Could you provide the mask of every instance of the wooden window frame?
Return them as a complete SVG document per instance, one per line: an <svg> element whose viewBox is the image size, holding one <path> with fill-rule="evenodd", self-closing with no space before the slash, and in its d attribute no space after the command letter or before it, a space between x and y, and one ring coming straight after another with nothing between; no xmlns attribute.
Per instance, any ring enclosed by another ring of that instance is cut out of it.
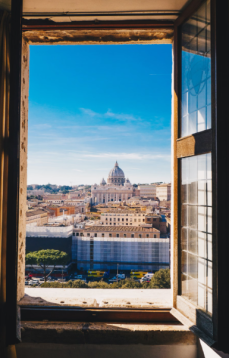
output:
<svg viewBox="0 0 229 358"><path fill-rule="evenodd" d="M173 79L174 89L172 138L173 144L173 198L172 207L173 217L172 274L173 296L173 306L177 308L177 297L179 297L179 277L178 273L179 257L178 253L179 213L179 170L178 159L192 153L200 154L208 152L209 148L202 149L193 144L193 136L181 139L179 137L180 90L179 85L180 57L179 48L180 44L179 33L179 26L202 4L202 0L193 0L174 23L169 21L126 21L98 23L94 22L80 23L51 23L47 20L43 21L24 21L22 30L22 0L12 0L11 58L15 59L11 63L10 120L9 159L7 220L7 240L10 244L6 256L6 281L4 293L6 298L6 313L5 317L7 344L14 344L19 340L17 318L17 283L19 219L20 215L19 211L20 149L21 91L21 65L22 43L22 31L32 31L39 30L40 34L59 29L72 31L87 29L99 31L104 37L100 43L121 42L117 34L112 38L106 39L106 30L114 29L126 29L129 37L129 31L143 29L165 29L165 42L171 39L171 29L174 30L174 62ZM229 49L224 47L225 42L229 43L228 16L228 1L223 9L222 3L216 0L212 0L212 55L212 130L205 133L206 137L211 131L213 164L213 187L216 188L213 197L213 203L215 207L213 221L213 235L215 235L213 265L214 263L213 302L213 338L217 343L217 348L227 351L227 336L229 329L229 297L228 286L225 293L225 284L229 276L229 268L227 256L229 249L229 240L226 240L227 226L227 207L224 202L229 196L228 184L229 180L229 173L225 172L225 158L229 160L229 152L227 142L229 110L227 104L229 96L229 71L228 67L229 59ZM49 43L48 37L43 37L43 42L39 36L34 36L34 43ZM69 43L69 37L62 37L62 43ZM126 44L127 38L124 34L121 41ZM77 43L84 43L85 39L81 37ZM182 149L182 144L186 149L186 154ZM135 41L134 32L131 40ZM199 133L196 137L202 136ZM143 35L143 43L145 39Z"/></svg>
<svg viewBox="0 0 229 358"><path fill-rule="evenodd" d="M181 137L181 25L203 4L205 0L193 0L175 22L174 33L174 112L173 135L173 183L174 187L173 210L173 248L172 252L173 262L173 303L175 308L194 323L193 329L200 337L204 331L204 338L210 346L228 353L229 309L229 289L226 285L229 275L228 255L229 247L226 224L227 220L227 210L226 201L229 196L228 184L229 175L225 169L225 165L229 159L228 137L229 129L229 110L228 106L229 92L228 86L229 76L228 64L229 60L229 27L228 23L229 5L228 1L223 4L216 0L211 0L211 50L212 54L211 61L211 94L212 128L186 137ZM181 213L180 200L181 196L180 189L181 185L180 181L181 177L180 159L207 153L212 153L212 206L213 214L212 218L213 256L213 308L212 319L181 296L181 284L180 269L181 265L180 228Z"/></svg>

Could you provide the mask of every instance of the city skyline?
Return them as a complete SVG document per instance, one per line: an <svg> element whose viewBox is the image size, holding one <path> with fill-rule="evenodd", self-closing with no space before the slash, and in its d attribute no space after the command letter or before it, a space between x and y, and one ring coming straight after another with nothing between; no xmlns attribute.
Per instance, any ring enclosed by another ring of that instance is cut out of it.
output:
<svg viewBox="0 0 229 358"><path fill-rule="evenodd" d="M54 183L58 185L74 185L99 183L102 177L106 177L113 164L117 160L132 183L170 182L170 175L171 159L170 155L171 119L171 80L172 62L171 45L117 45L95 46L30 46L29 134L28 151L28 184L35 184ZM66 56L69 60L68 67L64 66ZM46 87L43 87L43 78L46 78Z"/></svg>

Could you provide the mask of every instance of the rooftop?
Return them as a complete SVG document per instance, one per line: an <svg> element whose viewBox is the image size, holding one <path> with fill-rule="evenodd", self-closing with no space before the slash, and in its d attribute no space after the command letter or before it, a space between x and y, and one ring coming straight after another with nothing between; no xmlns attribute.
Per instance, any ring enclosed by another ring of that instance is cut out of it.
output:
<svg viewBox="0 0 229 358"><path fill-rule="evenodd" d="M36 216L37 215L46 214L48 213L44 210L40 209L36 210L30 210L26 212L26 217Z"/></svg>
<svg viewBox="0 0 229 358"><path fill-rule="evenodd" d="M116 209L109 209L105 212L102 213L140 213L144 214L145 213L140 210L134 209L120 209L114 208Z"/></svg>
<svg viewBox="0 0 229 358"><path fill-rule="evenodd" d="M154 228L150 227L151 228L128 226L94 226L90 227L85 227L84 231L93 232L97 231L98 232L115 232L119 231L128 232L151 232L160 233L160 231Z"/></svg>

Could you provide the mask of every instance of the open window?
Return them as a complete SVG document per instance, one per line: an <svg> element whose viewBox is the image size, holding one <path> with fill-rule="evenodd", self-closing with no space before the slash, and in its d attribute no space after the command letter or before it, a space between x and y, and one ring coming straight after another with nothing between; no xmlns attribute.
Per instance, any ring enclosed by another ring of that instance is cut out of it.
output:
<svg viewBox="0 0 229 358"><path fill-rule="evenodd" d="M198 334L204 333L209 339L209 344L228 352L229 309L228 279L229 275L228 262L229 242L228 237L228 220L229 176L227 168L229 157L228 143L229 123L229 109L228 105L229 91L229 57L228 0L224 3L214 0L192 0L180 14L173 27L172 22L162 24L157 22L117 24L113 23L100 26L97 22L91 23L88 31L91 42L99 34L92 31L99 29L100 41L117 41L117 33L107 40L107 29L121 29L121 41L128 41L130 34L134 37L136 28L141 33L143 41L149 36L155 40L157 32L160 27L160 37L169 42L174 34L174 91L172 149L173 147L172 220L172 247L171 254L173 273L173 307L191 321ZM1 215L2 220L1 251L1 301L6 309L5 321L7 344L13 344L18 340L17 321L17 280L20 274L24 275L24 247L25 229L23 222L25 215L27 125L28 96L26 92L28 87L28 72L27 41L22 39L22 2L13 0L11 25L11 49L10 62L5 61L4 67L10 64L10 87L7 91L9 112L5 126L6 132L1 134L4 144L4 168L1 172ZM50 30L49 21L29 23L23 23L30 37L36 43L54 41L61 41L55 32L55 25ZM68 41L74 36L75 41L85 41L85 32L77 38L77 30L86 29L88 24L77 23L71 33L67 32L68 25L60 25L65 32L64 41ZM9 59L8 51L4 58ZM177 17L177 11L172 16Z"/></svg>
<svg viewBox="0 0 229 358"><path fill-rule="evenodd" d="M226 149L222 131L224 120L225 103L220 97L220 93L224 92L223 99L228 93L220 73L228 77L228 70L224 70L225 63L222 59L218 36L224 31L222 8L217 6L214 0L206 1L192 1L175 22L174 55L174 117L173 148L174 152L173 191L173 281L174 307L191 321L194 327L205 333L210 345L226 347L225 334L223 330L223 311L228 313L223 292L222 282L224 275L222 268L223 262L227 267L223 250L223 246L228 251L228 245L222 237L223 228L221 203L223 198L223 185L220 189L220 183L224 183L221 165L222 160L220 156ZM224 54L228 58L228 44Z"/></svg>

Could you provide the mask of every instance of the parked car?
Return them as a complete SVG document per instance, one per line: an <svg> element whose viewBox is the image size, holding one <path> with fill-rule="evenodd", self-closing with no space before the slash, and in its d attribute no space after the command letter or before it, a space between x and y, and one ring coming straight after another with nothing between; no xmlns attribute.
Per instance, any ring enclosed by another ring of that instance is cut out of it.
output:
<svg viewBox="0 0 229 358"><path fill-rule="evenodd" d="M25 283L25 285L29 285L29 281L26 280Z"/></svg>
<svg viewBox="0 0 229 358"><path fill-rule="evenodd" d="M75 280L77 280L81 279L82 281L83 275L77 275L76 276L75 275L73 279Z"/></svg>
<svg viewBox="0 0 229 358"><path fill-rule="evenodd" d="M122 273L118 274L118 279L125 279L126 275ZM116 276L117 278L117 275Z"/></svg>
<svg viewBox="0 0 229 358"><path fill-rule="evenodd" d="M38 286L39 285L39 281L37 280L30 280L29 285L31 286L35 285Z"/></svg>
<svg viewBox="0 0 229 358"><path fill-rule="evenodd" d="M111 283L116 282L121 280L119 277L118 280L116 276L115 276L107 282Z"/></svg>
<svg viewBox="0 0 229 358"><path fill-rule="evenodd" d="M154 274L152 273L148 273L142 277L140 281L141 282L150 282Z"/></svg>

